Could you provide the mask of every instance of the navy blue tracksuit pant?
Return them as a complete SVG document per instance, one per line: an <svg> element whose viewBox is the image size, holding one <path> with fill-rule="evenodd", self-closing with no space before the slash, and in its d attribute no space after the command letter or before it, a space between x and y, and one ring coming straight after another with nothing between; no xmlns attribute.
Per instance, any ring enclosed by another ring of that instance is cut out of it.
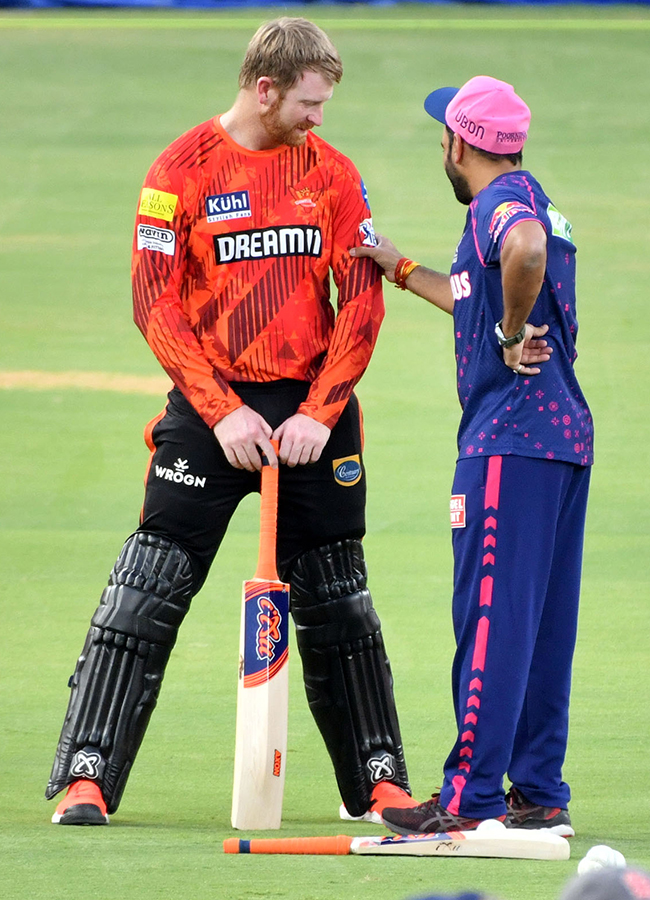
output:
<svg viewBox="0 0 650 900"><path fill-rule="evenodd" d="M515 456L493 456L458 460L452 493L452 513L454 564L453 618L457 647L451 678L459 737L446 762L440 804L455 814L484 818L505 814L504 775L535 804L566 808L570 797L569 786L561 779L567 741L571 668L576 636L583 542L590 468L559 461Z"/></svg>

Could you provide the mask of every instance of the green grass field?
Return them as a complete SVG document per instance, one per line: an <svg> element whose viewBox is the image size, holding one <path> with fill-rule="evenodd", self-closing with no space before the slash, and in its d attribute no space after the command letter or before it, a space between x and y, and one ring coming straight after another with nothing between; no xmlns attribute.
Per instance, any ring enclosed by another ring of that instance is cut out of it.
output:
<svg viewBox="0 0 650 900"><path fill-rule="evenodd" d="M256 560L257 504L252 498L239 509L217 562L181 632L157 709L118 814L105 829L52 828L43 793L68 696L66 686L96 602L124 538L137 524L147 452L141 439L142 425L163 407L164 394L49 386L51 373L117 373L148 378L160 374L155 359L130 320L129 254L136 199L150 161L179 133L231 105L243 50L255 27L275 10L217 13L6 13L0 17L2 156L0 222L0 613L0 895L8 900L203 900L209 898L264 900L390 900L477 887L503 900L553 900L588 848L602 842L621 850L631 862L650 867L650 807L647 764L650 611L647 570L650 524L647 310L649 288L650 8L637 7L488 7L478 6L308 7L305 13L330 30L347 68L320 133L355 160L367 183L377 228L415 259L447 269L465 218L441 169L438 129L421 109L427 91L486 73L514 83L534 112L525 161L572 224L579 249L580 377L597 421L597 457L588 525L580 634L575 663L571 738L565 773L573 788L572 816L577 830L570 862L223 856L220 842L229 835L240 584ZM387 287L387 321L359 394L365 411L369 491L367 550L373 595L384 624L414 792L423 799L437 786L454 728L448 677L453 646L450 617L451 560L447 513L458 418L450 321L425 303ZM290 746L283 835L363 833L374 828L337 822L338 795L327 758L308 712L294 657L291 693ZM8 374L28 370L42 373L41 389L12 389ZM534 535L535 510L526 525Z"/></svg>

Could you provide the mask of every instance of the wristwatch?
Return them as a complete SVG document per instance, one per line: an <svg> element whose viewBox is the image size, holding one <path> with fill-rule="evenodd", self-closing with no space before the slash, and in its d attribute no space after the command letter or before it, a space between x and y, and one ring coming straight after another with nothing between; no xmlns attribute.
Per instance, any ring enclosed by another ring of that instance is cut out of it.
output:
<svg viewBox="0 0 650 900"><path fill-rule="evenodd" d="M508 348L522 342L524 340L526 331L526 322L516 334L510 337L506 337L502 329L502 320L495 325L495 332L499 345L504 348Z"/></svg>

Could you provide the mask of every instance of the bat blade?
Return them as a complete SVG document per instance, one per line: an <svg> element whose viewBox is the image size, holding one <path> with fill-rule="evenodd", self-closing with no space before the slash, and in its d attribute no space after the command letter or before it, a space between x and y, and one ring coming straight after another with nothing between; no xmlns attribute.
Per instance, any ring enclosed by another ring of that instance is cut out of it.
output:
<svg viewBox="0 0 650 900"><path fill-rule="evenodd" d="M496 833L456 832L388 837L363 837L353 838L346 836L242 840L229 838L224 843L224 853L320 854L351 855L381 855L510 858L544 860L565 860L570 858L570 846L565 838L541 830L505 829Z"/></svg>
<svg viewBox="0 0 650 900"><path fill-rule="evenodd" d="M231 820L233 828L258 830L279 828L281 823L287 749L289 586L281 582L255 578L243 584L236 731L235 762Z"/></svg>
<svg viewBox="0 0 650 900"><path fill-rule="evenodd" d="M565 860L570 858L570 846L566 838L541 830L507 829L503 828L493 832L481 832L473 831L386 837L361 837L352 839L350 853L358 855L388 855L443 856L553 860Z"/></svg>

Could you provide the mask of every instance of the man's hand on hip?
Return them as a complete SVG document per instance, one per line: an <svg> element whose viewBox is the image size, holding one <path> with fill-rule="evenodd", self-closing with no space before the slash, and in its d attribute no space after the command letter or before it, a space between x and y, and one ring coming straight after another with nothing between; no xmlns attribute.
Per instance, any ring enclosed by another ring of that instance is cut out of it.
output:
<svg viewBox="0 0 650 900"><path fill-rule="evenodd" d="M535 363L543 363L549 360L553 350L542 337L550 330L547 324L537 327L527 323L525 339L522 343L516 344L508 348L503 348L504 363L518 375L533 376L539 374L541 370Z"/></svg>
<svg viewBox="0 0 650 900"><path fill-rule="evenodd" d="M306 415L300 413L296 413L281 424L275 431L272 436L280 442L279 449L279 460L290 467L316 462L320 457L323 449L328 441L331 431L328 427Z"/></svg>
<svg viewBox="0 0 650 900"><path fill-rule="evenodd" d="M237 469L245 469L251 472L262 469L262 459L260 453L265 455L270 465L274 468L278 465L277 456L270 442L272 428L259 414L245 404L227 415L214 426L213 431L223 450L229 463Z"/></svg>

